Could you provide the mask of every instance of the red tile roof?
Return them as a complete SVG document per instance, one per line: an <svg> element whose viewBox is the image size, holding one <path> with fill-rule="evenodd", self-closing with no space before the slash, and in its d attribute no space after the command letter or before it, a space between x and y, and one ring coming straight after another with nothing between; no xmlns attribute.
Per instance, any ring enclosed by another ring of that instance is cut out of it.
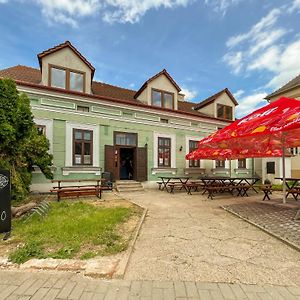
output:
<svg viewBox="0 0 300 300"><path fill-rule="evenodd" d="M229 88L226 88L222 90L206 99L199 103L200 104L195 105L195 110L197 110L203 107L204 107L217 99L221 94L225 92L228 95L235 105L238 105L238 103L232 94L228 89Z"/></svg>
<svg viewBox="0 0 300 300"><path fill-rule="evenodd" d="M150 82L162 75L165 75L175 87L179 93L181 90L180 88L175 81L167 71L168 70L164 69L163 70L153 76L147 80L137 92L136 91L135 98L137 98L147 86Z"/></svg>
<svg viewBox="0 0 300 300"><path fill-rule="evenodd" d="M69 41L65 41L64 43L60 44L42 52L37 55L39 61L40 67L41 69L42 67L42 66L41 62L42 58L57 51L67 47L71 49L91 70L92 72L92 77L93 77L95 70L95 69L92 65Z"/></svg>
<svg viewBox="0 0 300 300"><path fill-rule="evenodd" d="M103 100L111 102L128 104L138 106L142 108L150 108L149 106L136 99L135 100L136 91L115 86L100 82L92 81L92 90L93 94L88 94L60 89L47 86L41 85L41 73L39 69L18 65L0 71L0 78L10 78L16 81L20 85L32 87L39 89L44 89L66 94L70 94L87 97L96 100ZM217 120L217 118L212 117L198 111L194 111L194 107L198 104L184 101L178 101L178 110L176 111L153 106L151 108L160 111L174 112L187 115Z"/></svg>

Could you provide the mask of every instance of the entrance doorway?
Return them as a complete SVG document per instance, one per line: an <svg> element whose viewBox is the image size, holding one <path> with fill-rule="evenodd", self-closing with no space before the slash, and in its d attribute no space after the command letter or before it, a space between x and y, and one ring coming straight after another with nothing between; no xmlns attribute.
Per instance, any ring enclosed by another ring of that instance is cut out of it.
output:
<svg viewBox="0 0 300 300"><path fill-rule="evenodd" d="M131 180L135 177L134 170L134 148L121 148L120 146L119 151L119 164L120 168L119 170L120 180Z"/></svg>

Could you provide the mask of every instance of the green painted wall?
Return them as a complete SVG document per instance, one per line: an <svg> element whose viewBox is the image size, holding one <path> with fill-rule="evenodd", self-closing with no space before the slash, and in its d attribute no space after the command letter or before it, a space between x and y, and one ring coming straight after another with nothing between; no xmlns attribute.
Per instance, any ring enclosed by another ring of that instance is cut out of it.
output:
<svg viewBox="0 0 300 300"><path fill-rule="evenodd" d="M89 105L83 102L75 102L79 105L89 106L91 112L91 107L94 107L93 111L98 111L94 113L86 113L82 114L73 109L68 109L65 107L72 107L71 102L65 101L54 102L45 100L41 101L35 96L31 103L34 117L38 119L53 119L53 150L54 158L53 162L56 169L54 173L55 179L80 178L93 178L98 176L90 174L71 174L67 176L62 176L62 168L65 167L66 145L66 122L99 125L99 134L100 148L93 151L98 151L100 166L104 172L104 149L105 145L113 145L113 132L116 131L138 133L138 147L144 147L147 143L148 151L148 180L157 180L157 175L152 175L152 169L154 165L153 142L154 132L176 135L176 166L178 175L183 175L186 167L185 154L187 152L186 145L186 136L204 136L199 131L202 125L211 132L216 130L217 125L192 121L192 126L188 128L176 129L170 124L161 124L157 115L153 114L148 114L144 112L138 113L138 118L135 117L136 112L129 109L113 108L108 110L117 112L121 111L123 115L117 116L102 114L100 105ZM244 175L242 174L236 175L233 169L237 168L236 161L231 162L231 176L252 176L252 163L248 163L249 174ZM41 173L34 173L34 183L40 183L46 181ZM213 165L211 161L205 161L204 166L209 173ZM171 121L182 123L181 119L170 118ZM147 122L152 122L152 125L143 124ZM56 107L58 103L64 107ZM115 120L118 118L123 118L123 120ZM149 120L143 120L149 116ZM55 102L55 106L50 105ZM183 149L179 151L181 145ZM187 118L187 124L190 122Z"/></svg>

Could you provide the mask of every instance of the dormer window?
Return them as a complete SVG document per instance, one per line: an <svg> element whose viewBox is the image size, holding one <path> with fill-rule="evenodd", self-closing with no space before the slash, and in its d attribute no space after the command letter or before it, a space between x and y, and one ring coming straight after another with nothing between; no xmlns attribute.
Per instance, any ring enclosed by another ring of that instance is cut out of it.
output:
<svg viewBox="0 0 300 300"><path fill-rule="evenodd" d="M220 118L226 119L228 120L232 120L232 107L230 106L219 104L217 104L217 117Z"/></svg>
<svg viewBox="0 0 300 300"><path fill-rule="evenodd" d="M50 65L49 68L49 85L52 87L60 88L79 92L85 92L85 74L82 72L77 71L69 69Z"/></svg>
<svg viewBox="0 0 300 300"><path fill-rule="evenodd" d="M152 89L152 105L170 109L173 109L174 107L174 94L163 91Z"/></svg>

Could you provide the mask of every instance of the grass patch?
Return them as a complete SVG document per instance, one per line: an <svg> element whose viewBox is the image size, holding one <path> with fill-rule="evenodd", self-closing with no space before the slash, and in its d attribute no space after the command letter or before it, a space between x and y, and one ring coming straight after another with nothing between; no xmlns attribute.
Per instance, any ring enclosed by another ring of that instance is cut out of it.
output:
<svg viewBox="0 0 300 300"><path fill-rule="evenodd" d="M32 258L46 258L48 257L66 259L64 258L76 258L87 259L99 255L107 255L116 253L126 249L129 240L125 238L119 232L118 227L128 220L132 215L139 212L132 207L114 207L108 208L96 206L88 203L78 202L63 201L51 203L51 208L48 215L42 220L37 216L34 216L25 223L23 219L15 220L13 224L14 230L13 229L14 242L22 245L10 254L9 259L16 263L22 263Z"/></svg>

